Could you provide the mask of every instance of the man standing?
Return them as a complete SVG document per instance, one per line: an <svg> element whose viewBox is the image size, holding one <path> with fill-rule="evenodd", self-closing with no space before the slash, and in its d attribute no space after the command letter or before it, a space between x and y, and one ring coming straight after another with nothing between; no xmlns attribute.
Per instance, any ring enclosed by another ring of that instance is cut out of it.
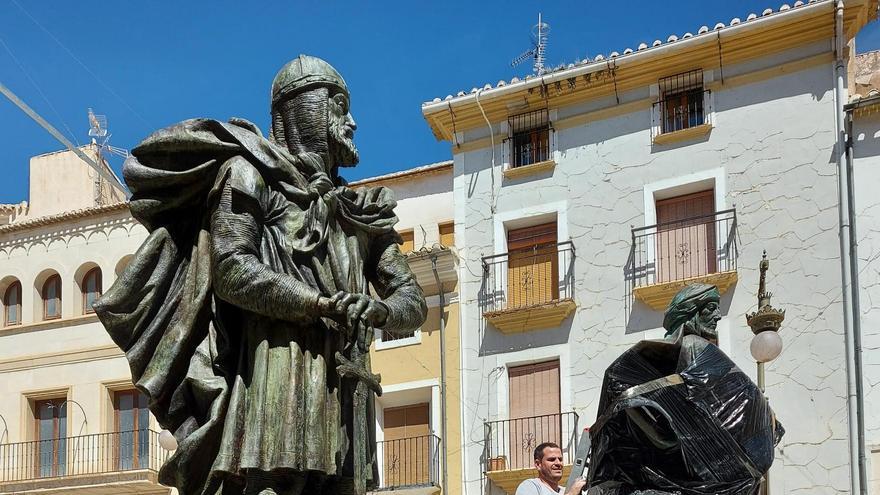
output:
<svg viewBox="0 0 880 495"><path fill-rule="evenodd" d="M559 484L563 476L563 463L562 450L556 443L546 442L538 445L534 451L534 457L535 467L538 473L538 477L524 480L517 488L515 495L579 495L587 481L581 477L569 488L568 492L564 492L564 487Z"/></svg>
<svg viewBox="0 0 880 495"><path fill-rule="evenodd" d="M238 118L225 123L207 119L188 120L153 134L133 150L122 171L132 192L130 211L151 233L114 286L94 306L111 337L126 353L136 386L149 397L150 408L162 426L173 432L180 446L158 474L162 484L176 487L181 495L237 495L362 494L378 482L372 393L381 393L377 376L371 374L368 351L374 327L393 332L410 330L423 324L427 312L423 295L400 250L392 192L385 188L349 189L337 169L358 163L348 89L339 73L322 59L302 55L284 66L273 81L271 97L272 128L269 140L251 123Z"/></svg>

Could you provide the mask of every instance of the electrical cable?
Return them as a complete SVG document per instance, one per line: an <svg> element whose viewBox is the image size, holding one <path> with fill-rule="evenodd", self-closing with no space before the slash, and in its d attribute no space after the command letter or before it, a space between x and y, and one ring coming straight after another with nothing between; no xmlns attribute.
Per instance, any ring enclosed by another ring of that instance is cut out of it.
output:
<svg viewBox="0 0 880 495"><path fill-rule="evenodd" d="M136 111L118 94L106 83L100 78L66 46L26 10L20 4L17 0L11 0L26 16L44 32L64 50L87 72L105 89L118 100L135 116L151 129L155 127L151 124Z"/></svg>

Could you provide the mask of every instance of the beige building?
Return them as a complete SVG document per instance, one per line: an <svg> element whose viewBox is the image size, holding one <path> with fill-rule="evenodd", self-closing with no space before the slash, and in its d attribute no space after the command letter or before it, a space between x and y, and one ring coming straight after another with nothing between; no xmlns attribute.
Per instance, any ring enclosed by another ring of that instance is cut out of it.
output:
<svg viewBox="0 0 880 495"><path fill-rule="evenodd" d="M146 230L131 217L121 186L96 179L94 171L69 151L36 156L31 160L29 202L0 206L0 296L4 297L0 333L0 434L0 494L46 493L94 495L129 493L166 494L173 492L157 483L157 471L170 454L158 444L160 427L149 413L143 396L134 390L127 361L91 311L90 303L111 285L147 236ZM409 335L385 335L377 331L372 349L373 369L383 377L384 395L377 400L377 431L382 491L405 493L439 493L445 485L455 494L460 493L461 479L460 451L457 268L452 227L452 163L447 161L352 184L392 187L398 199L399 230L406 241L403 248L428 299L429 313L426 325ZM441 339L445 335L447 387L441 381ZM82 150L94 158L95 149L86 147ZM444 451L452 461L443 464ZM448 403L444 414L443 395Z"/></svg>
<svg viewBox="0 0 880 495"><path fill-rule="evenodd" d="M158 427L149 415L143 397L133 389L127 362L91 310L90 303L113 282L147 234L130 216L121 186L97 178L96 172L71 152L65 151L36 156L31 160L29 201L1 207L0 230L0 292L3 298L3 317L0 332L0 470L0 493L118 494L123 493L164 494L170 491L156 483L156 470L168 453L158 446ZM87 146L81 149L96 159L96 148Z"/></svg>
<svg viewBox="0 0 880 495"><path fill-rule="evenodd" d="M352 186L384 186L392 189L398 202L397 213L399 220L397 228L404 240L402 248L425 294L429 310L425 326L408 335L391 335L377 330L371 352L373 371L382 375L383 394L376 402L377 435L380 470L380 490L404 493L435 493L445 489L444 493L457 494L461 492L461 469L459 357L457 257L454 251L452 188L452 162L443 162L356 182ZM446 380L442 380L444 355Z"/></svg>

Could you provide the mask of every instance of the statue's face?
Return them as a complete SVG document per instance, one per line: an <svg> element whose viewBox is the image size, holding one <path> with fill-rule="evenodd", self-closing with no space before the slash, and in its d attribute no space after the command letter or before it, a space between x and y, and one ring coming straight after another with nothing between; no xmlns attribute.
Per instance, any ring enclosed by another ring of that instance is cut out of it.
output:
<svg viewBox="0 0 880 495"><path fill-rule="evenodd" d="M709 339L717 339L717 330L716 332L717 322L722 318L719 301L708 301L700 310L695 320L698 332L703 337Z"/></svg>
<svg viewBox="0 0 880 495"><path fill-rule="evenodd" d="M358 151L353 141L354 132L357 126L350 112L349 99L346 94L339 92L329 97L328 114L328 141L330 157L334 165L344 167L357 165L359 159Z"/></svg>

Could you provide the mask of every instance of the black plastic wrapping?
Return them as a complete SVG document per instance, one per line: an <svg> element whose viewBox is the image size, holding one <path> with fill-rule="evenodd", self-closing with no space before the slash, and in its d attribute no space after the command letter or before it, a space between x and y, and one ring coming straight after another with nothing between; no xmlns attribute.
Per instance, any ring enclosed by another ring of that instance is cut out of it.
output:
<svg viewBox="0 0 880 495"><path fill-rule="evenodd" d="M599 407L600 415L590 430L591 448L589 474L589 495L753 495L758 493L760 481L773 462L774 448L784 433L759 389L718 347L697 336L689 335L677 343L662 341L642 341L628 350L606 370Z"/></svg>

